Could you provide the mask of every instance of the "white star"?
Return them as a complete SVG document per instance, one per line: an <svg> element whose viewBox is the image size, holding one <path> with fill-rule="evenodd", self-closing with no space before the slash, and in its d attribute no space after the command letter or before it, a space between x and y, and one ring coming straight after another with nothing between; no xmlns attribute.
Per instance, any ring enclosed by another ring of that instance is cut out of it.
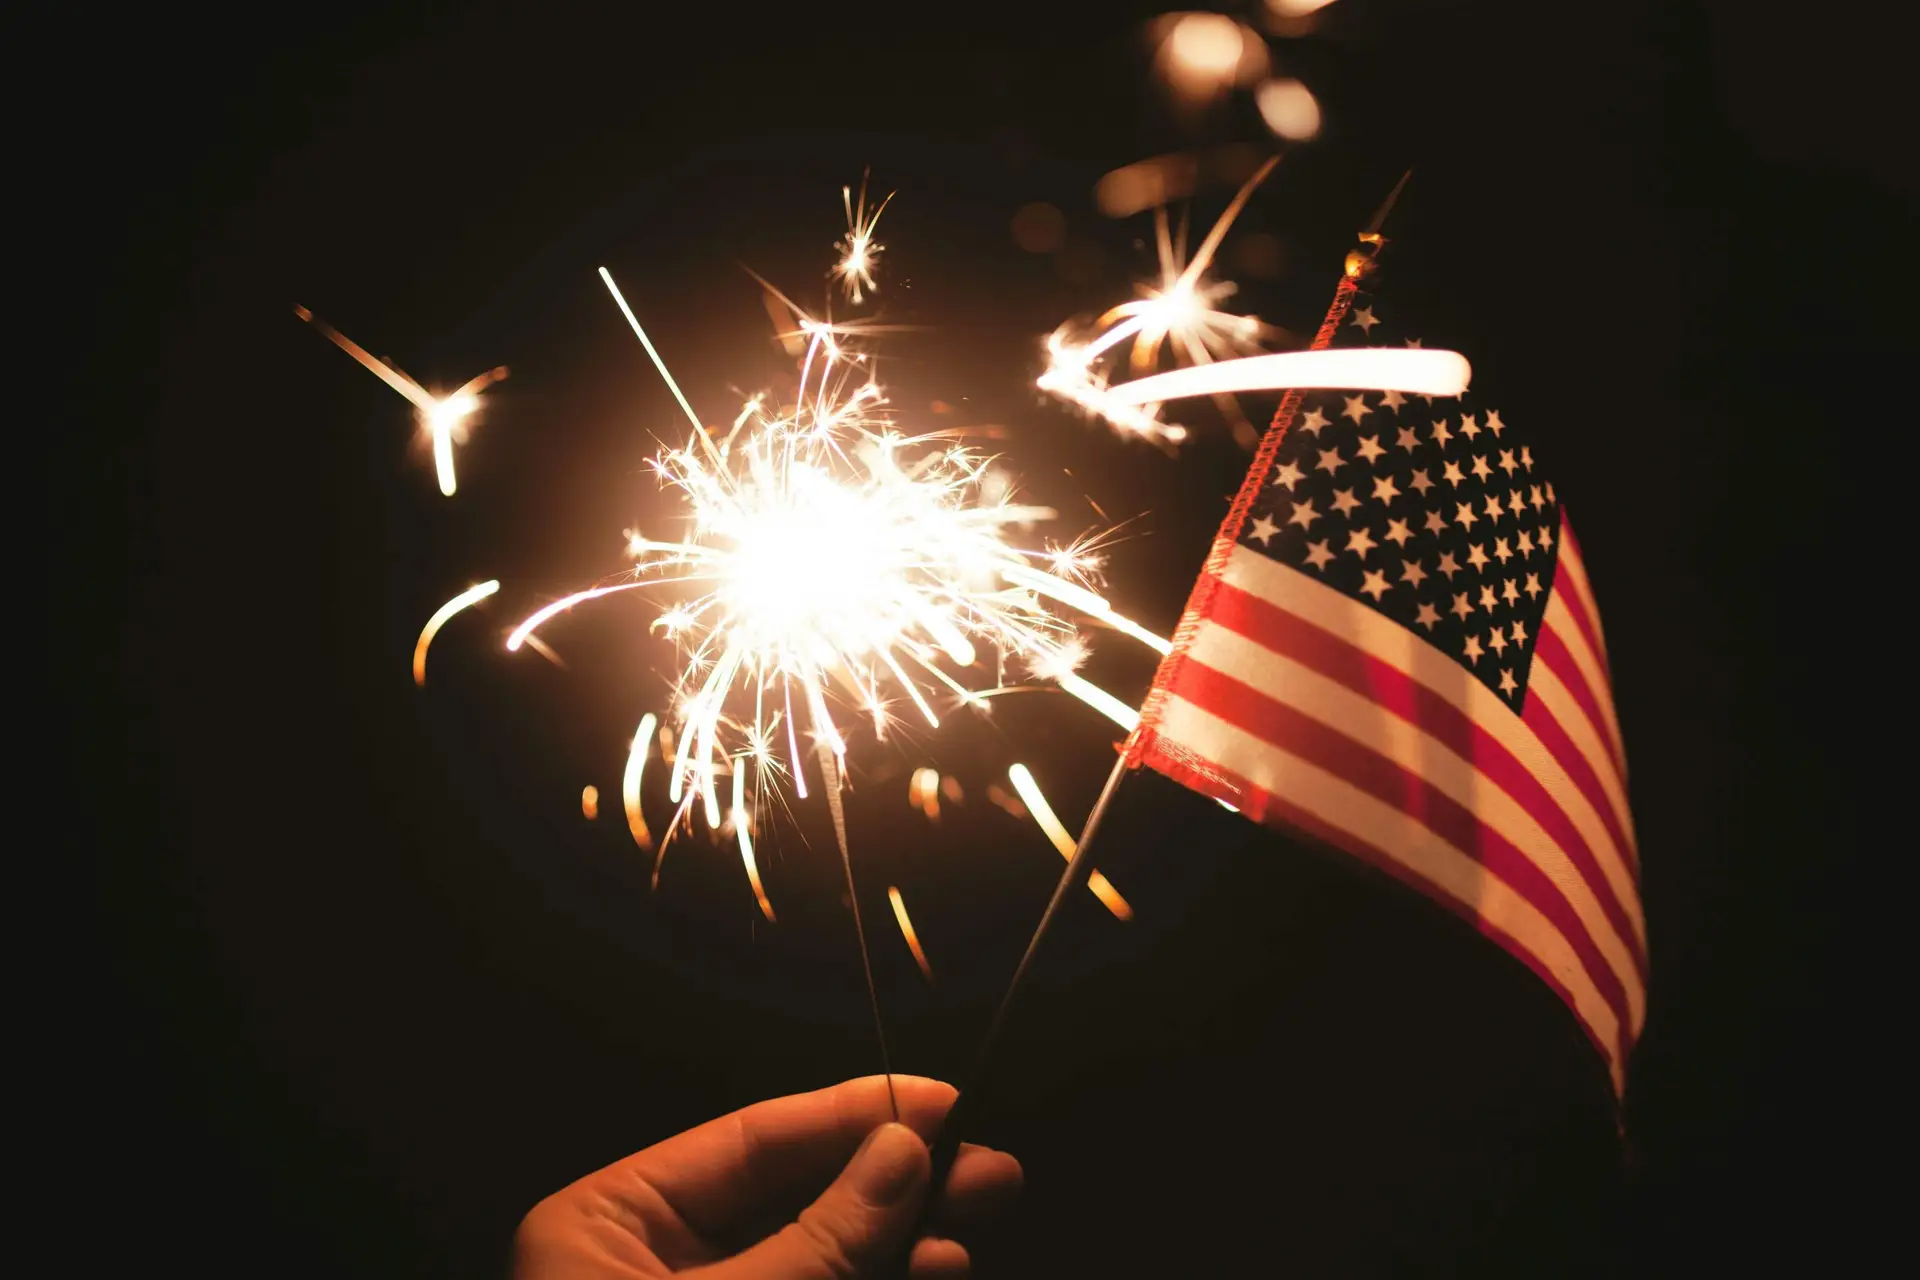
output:
<svg viewBox="0 0 1920 1280"><path fill-rule="evenodd" d="M1419 349L1422 345L1422 340L1418 338L1405 339L1405 347L1412 349ZM1426 398L1431 399L1431 397Z"/></svg>
<svg viewBox="0 0 1920 1280"><path fill-rule="evenodd" d="M1543 548L1550 546L1553 540L1553 534L1551 528L1543 525L1537 532L1537 539Z"/></svg>
<svg viewBox="0 0 1920 1280"><path fill-rule="evenodd" d="M1504 514L1501 502L1498 496L1493 494L1488 494L1485 499L1485 511L1489 520L1496 521Z"/></svg>
<svg viewBox="0 0 1920 1280"><path fill-rule="evenodd" d="M1443 552L1438 558L1438 570L1443 573L1451 580L1460 569L1453 552Z"/></svg>
<svg viewBox="0 0 1920 1280"><path fill-rule="evenodd" d="M1544 496L1549 503L1557 502L1552 484L1549 482L1543 485Z"/></svg>
<svg viewBox="0 0 1920 1280"><path fill-rule="evenodd" d="M1507 473L1510 478L1520 465L1515 458L1514 452L1510 450L1500 450L1498 466Z"/></svg>
<svg viewBox="0 0 1920 1280"><path fill-rule="evenodd" d="M1545 504L1539 486L1529 486L1529 501L1536 511L1542 509Z"/></svg>
<svg viewBox="0 0 1920 1280"><path fill-rule="evenodd" d="M1396 410L1405 404L1405 397L1399 392L1395 390L1388 390L1383 393L1383 407Z"/></svg>
<svg viewBox="0 0 1920 1280"><path fill-rule="evenodd" d="M1446 522L1436 509L1428 509L1425 526L1427 531L1437 534L1443 534L1446 529Z"/></svg>
<svg viewBox="0 0 1920 1280"><path fill-rule="evenodd" d="M1360 501L1355 497L1351 489L1335 491L1333 505L1340 515L1348 516L1354 508L1360 505Z"/></svg>
<svg viewBox="0 0 1920 1280"><path fill-rule="evenodd" d="M1407 540L1413 536L1408 529L1404 520L1392 519L1389 523L1388 531L1385 536L1386 540L1394 542L1398 547L1403 549Z"/></svg>
<svg viewBox="0 0 1920 1280"><path fill-rule="evenodd" d="M1470 543L1469 547L1468 560L1470 565L1477 571L1481 570L1488 563L1488 559L1479 543Z"/></svg>
<svg viewBox="0 0 1920 1280"><path fill-rule="evenodd" d="M1249 532L1248 536L1259 541L1264 545L1279 531L1279 526L1266 516L1262 515L1255 520Z"/></svg>
<svg viewBox="0 0 1920 1280"><path fill-rule="evenodd" d="M1517 603L1519 593L1513 578L1509 577L1503 580L1502 597L1509 605Z"/></svg>
<svg viewBox="0 0 1920 1280"><path fill-rule="evenodd" d="M1397 429L1396 446L1410 452L1418 445L1419 441L1415 429L1408 426L1402 426Z"/></svg>
<svg viewBox="0 0 1920 1280"><path fill-rule="evenodd" d="M1524 589L1530 598L1536 598L1542 590L1537 574L1527 573Z"/></svg>
<svg viewBox="0 0 1920 1280"><path fill-rule="evenodd" d="M1379 322L1373 313L1371 308L1356 308L1350 316L1350 323L1363 329L1363 333L1370 331L1371 327Z"/></svg>
<svg viewBox="0 0 1920 1280"><path fill-rule="evenodd" d="M1424 580L1429 576L1416 559L1408 559L1402 566L1403 574L1402 581L1409 583L1417 589Z"/></svg>
<svg viewBox="0 0 1920 1280"><path fill-rule="evenodd" d="M1523 514L1525 510L1525 504L1517 489L1509 493L1508 504L1509 509L1516 518Z"/></svg>
<svg viewBox="0 0 1920 1280"><path fill-rule="evenodd" d="M1455 523L1470 529L1479 517L1474 512L1470 504L1464 503L1457 503L1456 510Z"/></svg>
<svg viewBox="0 0 1920 1280"><path fill-rule="evenodd" d="M1356 395L1343 398L1346 406L1341 415L1356 423L1360 422L1366 415L1368 411L1363 395Z"/></svg>
<svg viewBox="0 0 1920 1280"><path fill-rule="evenodd" d="M1481 588L1480 605L1490 612L1498 607L1498 600L1491 585L1483 584Z"/></svg>
<svg viewBox="0 0 1920 1280"><path fill-rule="evenodd" d="M1484 652L1478 637L1469 635L1466 640L1463 651L1465 657L1472 662L1477 662Z"/></svg>
<svg viewBox="0 0 1920 1280"><path fill-rule="evenodd" d="M1328 420L1324 412L1317 407L1308 411L1302 418L1299 424L1300 428L1313 433L1317 436L1320 431L1328 425Z"/></svg>
<svg viewBox="0 0 1920 1280"><path fill-rule="evenodd" d="M1521 621L1515 621L1511 628L1513 642L1517 645L1524 645L1528 636Z"/></svg>
<svg viewBox="0 0 1920 1280"><path fill-rule="evenodd" d="M1517 691L1517 684L1510 670L1502 668L1499 686L1501 692L1511 694Z"/></svg>
<svg viewBox="0 0 1920 1280"><path fill-rule="evenodd" d="M1382 597L1388 588L1383 572L1378 570L1367 570L1360 591L1371 595L1377 603Z"/></svg>
<svg viewBox="0 0 1920 1280"><path fill-rule="evenodd" d="M1468 601L1467 593L1457 593L1454 597L1454 602L1450 609L1457 617L1463 620L1471 614L1473 607Z"/></svg>
<svg viewBox="0 0 1920 1280"><path fill-rule="evenodd" d="M1291 503L1291 512L1288 523L1300 525L1304 528L1310 527L1311 522L1320 515L1315 508L1314 501L1310 497L1304 501Z"/></svg>
<svg viewBox="0 0 1920 1280"><path fill-rule="evenodd" d="M1439 620L1438 614L1430 603L1421 602L1418 607L1418 612L1415 622L1431 630Z"/></svg>
<svg viewBox="0 0 1920 1280"><path fill-rule="evenodd" d="M1295 461L1289 460L1275 471L1273 483L1275 487L1282 487L1290 491L1304 478L1304 474L1300 471Z"/></svg>
<svg viewBox="0 0 1920 1280"><path fill-rule="evenodd" d="M1325 540L1307 544L1306 559L1314 568L1322 568L1332 559L1332 553L1328 548Z"/></svg>
<svg viewBox="0 0 1920 1280"><path fill-rule="evenodd" d="M1377 545L1371 536L1363 526L1355 529L1349 534L1349 543L1346 550L1353 552L1363 558Z"/></svg>
<svg viewBox="0 0 1920 1280"><path fill-rule="evenodd" d="M1503 656L1508 643L1502 627L1494 627L1491 631L1487 644L1497 653Z"/></svg>
<svg viewBox="0 0 1920 1280"><path fill-rule="evenodd" d="M1388 503L1401 494L1390 475L1384 475L1376 478L1374 482L1374 498L1384 503Z"/></svg>
<svg viewBox="0 0 1920 1280"><path fill-rule="evenodd" d="M1452 433L1448 428L1446 423L1443 419L1434 421L1431 432L1434 442L1444 448L1452 438Z"/></svg>
<svg viewBox="0 0 1920 1280"><path fill-rule="evenodd" d="M1371 464L1386 451L1378 443L1378 435L1361 438L1358 445L1358 454Z"/></svg>
<svg viewBox="0 0 1920 1280"><path fill-rule="evenodd" d="M1476 438L1480 430L1478 423L1473 415L1462 414L1459 430L1460 434L1471 440Z"/></svg>
<svg viewBox="0 0 1920 1280"><path fill-rule="evenodd" d="M1504 565L1513 554L1507 538L1496 538L1493 554Z"/></svg>
<svg viewBox="0 0 1920 1280"><path fill-rule="evenodd" d="M1498 437L1502 434L1504 426L1497 410L1488 410L1486 426Z"/></svg>
<svg viewBox="0 0 1920 1280"><path fill-rule="evenodd" d="M1410 481L1413 488L1423 496L1433 483L1429 477L1427 468L1413 471Z"/></svg>
<svg viewBox="0 0 1920 1280"><path fill-rule="evenodd" d="M1324 470L1330 473L1335 472L1346 461L1340 457L1337 446L1333 449L1318 451L1318 461L1315 466L1315 470Z"/></svg>
<svg viewBox="0 0 1920 1280"><path fill-rule="evenodd" d="M1449 483L1456 486L1464 482L1464 477L1457 463L1451 460L1444 462L1443 479Z"/></svg>
<svg viewBox="0 0 1920 1280"><path fill-rule="evenodd" d="M1523 555L1531 555L1535 549L1530 532L1522 531L1519 536L1517 544L1518 552Z"/></svg>
<svg viewBox="0 0 1920 1280"><path fill-rule="evenodd" d="M1491 469L1486 462L1484 456L1475 454L1473 459L1472 470L1476 477L1484 481L1491 475Z"/></svg>
<svg viewBox="0 0 1920 1280"><path fill-rule="evenodd" d="M1530 450L1530 447L1523 446L1520 451L1520 460L1525 469L1530 472L1534 465Z"/></svg>

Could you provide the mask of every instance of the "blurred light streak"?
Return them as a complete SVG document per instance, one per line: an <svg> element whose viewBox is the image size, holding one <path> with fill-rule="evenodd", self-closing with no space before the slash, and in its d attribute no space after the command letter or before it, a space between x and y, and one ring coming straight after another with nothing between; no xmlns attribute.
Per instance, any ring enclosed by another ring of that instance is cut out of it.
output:
<svg viewBox="0 0 1920 1280"><path fill-rule="evenodd" d="M762 912L770 923L775 923L775 914L762 885L749 832L750 823L744 800L743 789L745 773L745 759L735 759L733 771L730 818L735 830L741 855L751 887Z"/></svg>
<svg viewBox="0 0 1920 1280"><path fill-rule="evenodd" d="M650 754L657 718L649 711L641 720L631 744L622 779L622 802L630 833L636 844L641 850L650 850L653 846L652 835L645 821L642 804L642 785L645 767Z"/></svg>
<svg viewBox="0 0 1920 1280"><path fill-rule="evenodd" d="M1441 397L1459 396L1469 384L1472 366L1457 352L1415 348L1348 348L1264 354L1181 369L1140 378L1108 389L1107 395L1124 404L1154 404L1193 396L1300 388L1390 391Z"/></svg>
<svg viewBox="0 0 1920 1280"><path fill-rule="evenodd" d="M590 821L597 820L598 812L599 792L597 786L588 784L582 788L581 799L581 807L584 818Z"/></svg>
<svg viewBox="0 0 1920 1280"><path fill-rule="evenodd" d="M443 625L457 613L497 592L500 586L499 580L490 580L467 589L446 602L428 620L418 637L412 660L413 677L417 686L423 686L425 681L427 654L432 641Z"/></svg>
<svg viewBox="0 0 1920 1280"><path fill-rule="evenodd" d="M888 895L899 928L923 976L931 984L934 980L930 965L913 926L899 889L889 885Z"/></svg>
<svg viewBox="0 0 1920 1280"><path fill-rule="evenodd" d="M1025 765L1017 763L1009 768L1009 777L1025 806L1062 857L1070 861L1075 849L1075 842L1053 810ZM1131 907L1101 872L1094 870L1089 877L1088 887L1113 915L1122 920L1131 919L1133 914Z"/></svg>

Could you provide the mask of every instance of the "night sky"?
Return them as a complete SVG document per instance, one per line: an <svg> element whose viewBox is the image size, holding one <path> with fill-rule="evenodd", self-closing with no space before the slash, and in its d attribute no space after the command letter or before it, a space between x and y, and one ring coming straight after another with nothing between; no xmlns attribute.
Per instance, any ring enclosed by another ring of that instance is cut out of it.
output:
<svg viewBox="0 0 1920 1280"><path fill-rule="evenodd" d="M39 535L64 553L43 631L65 638L61 732L81 789L58 839L97 943L65 942L51 1043L78 1098L61 1106L57 1199L94 1205L71 1238L78 1271L114 1252L212 1275L497 1275L518 1216L564 1182L722 1110L877 1069L837 856L817 795L760 839L778 926L763 921L730 847L673 850L655 891L617 812L623 748L672 667L641 606L605 602L547 630L567 670L497 643L526 610L618 567L622 528L671 514L642 464L683 422L593 273L608 265L709 419L788 370L745 264L806 302L823 299L846 181L899 192L881 227L885 376L902 407L1004 428L1007 456L1070 534L1114 518L1113 597L1152 628L1170 630L1247 457L1210 412L1178 458L1109 436L1031 389L1048 329L1119 300L1152 269L1150 219L1104 217L1092 189L1111 168L1163 152L1272 143L1245 92L1198 117L1176 114L1152 76L1147 6L697 6L668 18L421 6L379 15L313 7L256 29L180 13L142 20L84 58L89 33L43 33L69 73L47 181L82 273L52 312L56 346L89 362ZM1275 64L1313 86L1327 127L1288 153L1222 253L1243 308L1310 335L1353 235L1410 165L1394 226L1502 408L1525 420L1579 531L1606 625L1640 835L1652 965L1650 1019L1618 1114L1600 1061L1551 991L1452 916L1353 862L1261 832L1155 776L1124 791L1102 866L1139 913L1121 925L1084 894L1070 904L977 1135L1023 1158L1029 1187L1018 1217L975 1249L977 1275L1663 1275L1843 1254L1857 1177L1841 1145L1872 1121L1865 1038L1828 960L1835 886L1867 825L1828 782L1861 689L1839 678L1891 598L1855 592L1831 484L1859 461L1841 442L1908 413L1862 365L1890 358L1911 329L1889 277L1903 220L1881 39L1837 24L1788 28L1726 6L1339 2L1314 37L1273 42ZM984 789L1023 759L1076 826L1114 758L1106 722L1064 697L1034 694L865 754L848 811L896 1068L959 1076L1062 865L1038 831L986 803ZM431 385L510 365L458 457L460 494L440 497L405 403L292 316L299 302ZM455 590L497 576L502 594L442 631L420 690L407 666L421 620ZM933 826L904 802L917 764L956 775L967 797ZM1145 691L1149 657L1103 640L1089 672L1127 698ZM906 893L938 980L926 985L888 918L886 885ZM1036 201L1065 214L1060 252L1021 249L1013 214ZM1196 192L1195 221L1211 220L1232 192L1217 180Z"/></svg>

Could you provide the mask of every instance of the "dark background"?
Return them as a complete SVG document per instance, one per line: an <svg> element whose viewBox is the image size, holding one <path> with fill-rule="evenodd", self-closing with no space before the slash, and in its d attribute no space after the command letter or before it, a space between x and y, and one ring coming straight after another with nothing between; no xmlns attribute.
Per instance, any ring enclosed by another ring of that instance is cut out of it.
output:
<svg viewBox="0 0 1920 1280"><path fill-rule="evenodd" d="M65 934L50 966L77 994L53 1001L59 1162L47 1165L78 1270L184 1263L199 1274L497 1274L518 1215L570 1178L726 1108L875 1069L856 956L818 803L761 843L779 926L762 922L729 848L673 852L656 893L617 816L621 752L641 712L661 709L665 652L617 602L548 630L569 669L499 651L499 630L536 603L615 567L621 527L666 510L640 466L677 415L592 273L611 266L692 397L712 415L783 368L743 261L806 301L821 298L845 181L901 193L883 224L882 315L904 324L886 367L900 403L1006 427L1015 464L1068 526L1138 516L1114 554L1116 599L1167 629L1245 459L1217 424L1177 460L1105 437L1029 390L1041 333L1118 298L1150 267L1145 218L1106 220L1090 198L1102 172L1163 150L1266 138L1244 93L1198 121L1176 118L1150 75L1144 6L739 7L610 16L449 6L304 10L259 28L187 13L26 37L60 72L45 179L77 268L51 323L92 367L46 501L56 560L62 724L82 789L60 837L97 942ZM1407 164L1418 170L1397 220L1510 420L1525 420L1579 527L1606 618L1642 843L1655 980L1619 1137L1601 1064L1546 988L1442 912L1340 861L1279 843L1151 777L1128 790L1105 865L1140 913L1123 927L1087 898L1073 904L979 1135L1022 1156L1030 1185L1019 1218L975 1251L980 1274L1647 1274L1845 1256L1858 1243L1870 1175L1843 1148L1876 1114L1866 1042L1828 959L1838 880L1866 825L1829 788L1841 651L1867 652L1868 609L1845 578L1867 533L1826 494L1900 398L1892 379L1861 375L1911 333L1888 283L1911 193L1889 109L1890 39L1827 7L1788 20L1731 6L1341 3L1312 38L1274 42L1275 61L1321 96L1326 132L1290 154L1240 226L1280 238L1282 266L1242 296L1271 320L1310 330L1351 235ZM1024 758L1076 824L1111 759L1103 724L1074 703L1032 695L987 724L868 754L851 816L897 1068L958 1075L1059 869L1040 835L983 802L984 785ZM297 300L431 384L511 364L459 459L461 494L440 498L402 402L291 317ZM441 599L485 576L506 588L441 634L424 691L406 673L414 632ZM961 779L969 798L934 827L904 805L905 770L930 761ZM1023 253L1008 224L1032 200L1066 213L1069 252ZM905 891L939 978L923 984L887 919L885 884ZM1107 642L1094 672L1125 695L1143 689L1151 664ZM576 797L591 781L606 811L589 825Z"/></svg>

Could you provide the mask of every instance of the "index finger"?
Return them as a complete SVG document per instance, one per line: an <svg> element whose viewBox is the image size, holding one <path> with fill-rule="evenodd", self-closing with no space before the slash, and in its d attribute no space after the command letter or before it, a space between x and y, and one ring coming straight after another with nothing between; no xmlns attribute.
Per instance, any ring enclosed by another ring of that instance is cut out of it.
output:
<svg viewBox="0 0 1920 1280"><path fill-rule="evenodd" d="M763 1101L701 1125L648 1148L611 1167L611 1171L644 1180L695 1232L716 1234L778 1200L812 1194L835 1177L871 1131L894 1118L885 1075L850 1080L825 1089ZM899 1120L927 1140L933 1136L958 1093L950 1084L922 1077L894 1075L891 1082L899 1103Z"/></svg>

